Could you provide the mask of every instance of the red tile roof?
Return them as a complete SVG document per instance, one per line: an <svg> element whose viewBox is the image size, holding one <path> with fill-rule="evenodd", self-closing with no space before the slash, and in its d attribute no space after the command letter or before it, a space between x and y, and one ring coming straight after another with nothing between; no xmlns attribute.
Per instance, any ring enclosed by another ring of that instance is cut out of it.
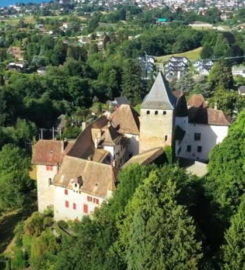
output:
<svg viewBox="0 0 245 270"><path fill-rule="evenodd" d="M57 165L61 164L62 161L64 156L71 147L73 143L71 142L67 142L55 140L39 140L33 147L32 163L38 165Z"/></svg>

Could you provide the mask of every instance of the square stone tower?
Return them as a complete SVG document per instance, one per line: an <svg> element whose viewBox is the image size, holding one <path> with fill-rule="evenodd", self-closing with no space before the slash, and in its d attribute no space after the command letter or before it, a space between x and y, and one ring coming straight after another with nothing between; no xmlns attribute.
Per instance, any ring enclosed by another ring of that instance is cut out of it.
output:
<svg viewBox="0 0 245 270"><path fill-rule="evenodd" d="M172 146L173 137L174 119L174 111L176 103L176 99L173 95L171 90L167 85L165 80L161 72L159 72L153 85L149 93L145 97L141 106L140 117L140 153L150 149L157 147L163 147L167 145Z"/></svg>

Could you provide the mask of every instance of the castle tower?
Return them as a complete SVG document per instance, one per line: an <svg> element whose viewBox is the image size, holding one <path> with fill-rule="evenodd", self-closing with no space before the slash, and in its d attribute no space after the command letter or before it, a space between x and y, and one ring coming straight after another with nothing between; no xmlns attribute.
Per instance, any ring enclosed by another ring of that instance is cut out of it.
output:
<svg viewBox="0 0 245 270"><path fill-rule="evenodd" d="M141 106L140 117L140 153L150 149L157 147L163 147L167 145L172 146L173 137L174 117L174 111L176 102L176 98L173 96L172 91L168 87L160 71L149 93L145 97Z"/></svg>

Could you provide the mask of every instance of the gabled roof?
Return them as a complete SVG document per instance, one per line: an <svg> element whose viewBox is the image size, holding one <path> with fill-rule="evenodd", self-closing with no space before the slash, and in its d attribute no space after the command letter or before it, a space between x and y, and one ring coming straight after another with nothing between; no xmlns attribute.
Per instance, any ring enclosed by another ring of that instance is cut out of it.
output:
<svg viewBox="0 0 245 270"><path fill-rule="evenodd" d="M145 97L141 106L142 109L150 109L173 110L175 107L176 102L176 98L173 96L172 92L167 85L165 80L161 72L159 72L155 81L149 93Z"/></svg>
<svg viewBox="0 0 245 270"><path fill-rule="evenodd" d="M139 121L139 117L138 113L129 105L123 104L111 115L111 120L112 124L116 129L117 127L117 131L122 134L131 134L138 135L139 133L139 128L140 124Z"/></svg>
<svg viewBox="0 0 245 270"><path fill-rule="evenodd" d="M126 162L123 166L123 168L124 168L132 164L148 165L149 164L153 163L156 159L162 155L164 151L162 147L156 147L158 148L153 148L151 149L134 156Z"/></svg>
<svg viewBox="0 0 245 270"><path fill-rule="evenodd" d="M82 179L82 184L79 191L89 194L104 198L107 196L107 192L115 190L116 172L112 166L96 162L86 160L69 156L65 156L59 171L57 175L55 176L54 181L54 186L60 186L65 188L72 189L72 182L80 178Z"/></svg>
<svg viewBox="0 0 245 270"><path fill-rule="evenodd" d="M39 140L33 147L32 162L33 164L40 165L52 165L52 166L61 164L62 161L64 156L67 152L72 147L73 143L74 142L67 142L55 140Z"/></svg>
<svg viewBox="0 0 245 270"><path fill-rule="evenodd" d="M78 137L70 151L67 154L67 155L75 157L82 158L86 159L94 153L95 149L93 141L91 132L92 128L99 128L99 129L107 125L108 121L108 119L104 116L102 116L93 123L88 126Z"/></svg>
<svg viewBox="0 0 245 270"><path fill-rule="evenodd" d="M210 108L206 108L198 107L200 108L195 107L191 107L189 110L189 121L190 123L201 124L211 125L224 126L228 126L230 125L230 121L228 120L223 112L223 111Z"/></svg>

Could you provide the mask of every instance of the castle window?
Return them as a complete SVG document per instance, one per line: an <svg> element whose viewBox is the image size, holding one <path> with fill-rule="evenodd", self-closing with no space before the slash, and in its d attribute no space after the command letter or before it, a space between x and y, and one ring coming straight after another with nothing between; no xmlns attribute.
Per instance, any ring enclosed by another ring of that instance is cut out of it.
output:
<svg viewBox="0 0 245 270"><path fill-rule="evenodd" d="M88 212L88 206L89 205L85 204L83 206L83 211L86 215Z"/></svg>
<svg viewBox="0 0 245 270"><path fill-rule="evenodd" d="M158 111L155 111L155 115L158 115Z"/></svg>
<svg viewBox="0 0 245 270"><path fill-rule="evenodd" d="M149 109L146 113L148 116L150 113Z"/></svg>
<svg viewBox="0 0 245 270"><path fill-rule="evenodd" d="M200 152L198 153L202 152L202 146L198 146L197 148L197 152Z"/></svg>
<svg viewBox="0 0 245 270"><path fill-rule="evenodd" d="M93 202L97 204L99 204L99 199L93 198Z"/></svg>
<svg viewBox="0 0 245 270"><path fill-rule="evenodd" d="M69 201L65 201L65 207L68 208L69 208Z"/></svg>
<svg viewBox="0 0 245 270"><path fill-rule="evenodd" d="M92 197L91 196L87 196L87 201L91 201L90 202L92 201Z"/></svg>
<svg viewBox="0 0 245 270"><path fill-rule="evenodd" d="M76 203L73 203L73 209L76 210Z"/></svg>
<svg viewBox="0 0 245 270"><path fill-rule="evenodd" d="M65 196L66 195L68 195L68 190L66 188L64 191Z"/></svg>
<svg viewBox="0 0 245 270"><path fill-rule="evenodd" d="M47 165L46 168L47 171L52 171L53 170L53 166Z"/></svg>
<svg viewBox="0 0 245 270"><path fill-rule="evenodd" d="M167 141L168 137L169 136L165 135L165 141Z"/></svg>
<svg viewBox="0 0 245 270"><path fill-rule="evenodd" d="M200 141L201 139L201 133L194 133L194 140L196 141Z"/></svg>
<svg viewBox="0 0 245 270"><path fill-rule="evenodd" d="M52 179L50 177L48 180L49 185L53 184L52 183Z"/></svg>
<svg viewBox="0 0 245 270"><path fill-rule="evenodd" d="M187 152L191 152L191 145L187 145Z"/></svg>
<svg viewBox="0 0 245 270"><path fill-rule="evenodd" d="M165 111L163 111L163 115L166 115L167 112Z"/></svg>

